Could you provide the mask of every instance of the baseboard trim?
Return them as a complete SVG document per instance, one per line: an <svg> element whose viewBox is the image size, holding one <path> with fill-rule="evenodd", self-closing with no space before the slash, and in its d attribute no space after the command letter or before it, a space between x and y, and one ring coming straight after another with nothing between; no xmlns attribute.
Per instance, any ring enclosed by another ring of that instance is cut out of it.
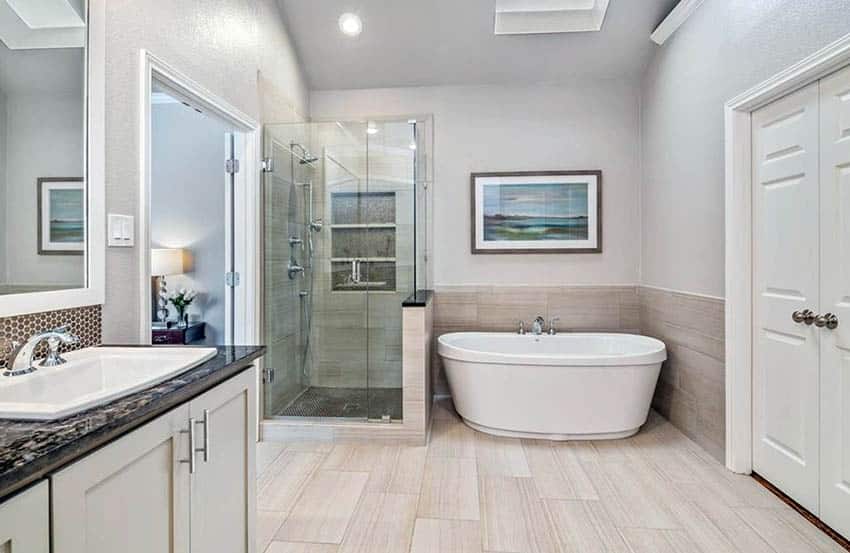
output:
<svg viewBox="0 0 850 553"><path fill-rule="evenodd" d="M850 541L842 536L805 508L784 493L778 488L758 474L753 471L752 476L755 480L806 519L810 523L828 536L840 546L850 552Z"/></svg>

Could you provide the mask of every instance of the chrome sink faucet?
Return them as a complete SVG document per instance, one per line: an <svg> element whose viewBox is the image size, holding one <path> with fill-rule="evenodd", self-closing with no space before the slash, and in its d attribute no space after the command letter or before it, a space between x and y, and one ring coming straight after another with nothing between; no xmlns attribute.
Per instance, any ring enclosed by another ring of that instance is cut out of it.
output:
<svg viewBox="0 0 850 553"><path fill-rule="evenodd" d="M556 316L551 318L550 317L548 334L551 335L556 335L557 333L556 326L555 328L555 323L560 320L560 317Z"/></svg>
<svg viewBox="0 0 850 553"><path fill-rule="evenodd" d="M69 333L67 327L63 326L39 333L31 337L23 343L12 342L12 349L8 362L10 366L3 372L3 376L16 376L33 372L37 370L33 363L33 354L42 341L46 341L48 346L48 354L38 365L42 367L52 367L64 364L66 361L59 353L60 344L74 344L79 342L79 338Z"/></svg>
<svg viewBox="0 0 850 553"><path fill-rule="evenodd" d="M532 333L537 336L542 335L544 331L545 319L541 316L537 316L534 321L532 325Z"/></svg>

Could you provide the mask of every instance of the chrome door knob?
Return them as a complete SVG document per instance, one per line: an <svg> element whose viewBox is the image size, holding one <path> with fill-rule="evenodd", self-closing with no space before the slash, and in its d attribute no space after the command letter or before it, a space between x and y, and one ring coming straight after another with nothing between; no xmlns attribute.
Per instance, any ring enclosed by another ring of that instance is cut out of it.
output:
<svg viewBox="0 0 850 553"><path fill-rule="evenodd" d="M814 312L809 309L801 310L797 310L792 313L792 320L796 323L804 323L807 325L812 325L816 320L817 316Z"/></svg>
<svg viewBox="0 0 850 553"><path fill-rule="evenodd" d="M838 327L839 322L837 316L831 313L827 313L825 314L817 316L814 322L815 325L820 328L826 327L828 329L832 330Z"/></svg>

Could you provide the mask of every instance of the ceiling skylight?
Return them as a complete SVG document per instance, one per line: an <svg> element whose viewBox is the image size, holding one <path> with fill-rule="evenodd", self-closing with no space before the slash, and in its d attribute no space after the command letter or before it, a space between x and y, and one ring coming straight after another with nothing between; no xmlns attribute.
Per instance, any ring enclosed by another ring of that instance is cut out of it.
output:
<svg viewBox="0 0 850 553"><path fill-rule="evenodd" d="M495 34L530 34L584 32L600 31L608 6L609 0L496 0L495 27Z"/></svg>
<svg viewBox="0 0 850 553"><path fill-rule="evenodd" d="M49 29L75 27L85 27L85 10L83 0L4 0L30 29Z"/></svg>

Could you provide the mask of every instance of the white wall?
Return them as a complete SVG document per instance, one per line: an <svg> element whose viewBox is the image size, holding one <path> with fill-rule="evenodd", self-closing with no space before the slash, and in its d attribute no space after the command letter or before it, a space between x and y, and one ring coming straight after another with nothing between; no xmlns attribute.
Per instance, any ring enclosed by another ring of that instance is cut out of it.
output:
<svg viewBox="0 0 850 553"><path fill-rule="evenodd" d="M723 106L726 101L842 36L850 31L850 6L846 0L709 0L656 53L644 77L642 91L643 196L642 283L673 289L719 296L724 296L724 205Z"/></svg>
<svg viewBox="0 0 850 553"><path fill-rule="evenodd" d="M0 90L0 286L6 284L8 280L6 257L6 212L8 203L6 197L6 105L6 95Z"/></svg>
<svg viewBox="0 0 850 553"><path fill-rule="evenodd" d="M189 286L201 293L188 311L192 320L197 316L206 323L207 343L224 344L227 336L225 332L225 293L224 276L226 271L225 200L226 193L224 167L226 157L225 136L229 129L222 121L200 114L180 103L154 105L152 112L151 138L152 142L151 235L152 247L185 248L190 253L191 265L185 275L167 278L170 291Z"/></svg>
<svg viewBox="0 0 850 553"><path fill-rule="evenodd" d="M79 94L57 96L41 94L20 93L8 95L6 99L6 122L5 129L6 155L5 172L6 192L4 205L6 224L2 232L6 245L6 283L16 285L81 285L84 279L84 257L75 255L37 255L37 178L42 177L83 177L83 109Z"/></svg>
<svg viewBox="0 0 850 553"><path fill-rule="evenodd" d="M298 120L307 113L308 93L289 38L282 26L275 0L205 0L201 2L175 2L171 0L92 0L106 3L106 50L106 158L107 212L138 215L139 163L138 125L139 101L138 89L139 49L145 48L246 113L265 122ZM107 280L103 338L105 343L137 342L140 334L138 244L135 248L109 248L106 258ZM264 115L261 105L273 106Z"/></svg>
<svg viewBox="0 0 850 553"><path fill-rule="evenodd" d="M629 81L603 81L585 85L563 86L487 86L433 87L312 92L310 98L311 115L315 120L358 118L368 115L376 116L434 114L434 280L436 286L463 284L529 284L544 285L638 283L640 249L639 180L639 86ZM603 173L603 253L562 255L470 255L470 172L555 169L601 169Z"/></svg>

